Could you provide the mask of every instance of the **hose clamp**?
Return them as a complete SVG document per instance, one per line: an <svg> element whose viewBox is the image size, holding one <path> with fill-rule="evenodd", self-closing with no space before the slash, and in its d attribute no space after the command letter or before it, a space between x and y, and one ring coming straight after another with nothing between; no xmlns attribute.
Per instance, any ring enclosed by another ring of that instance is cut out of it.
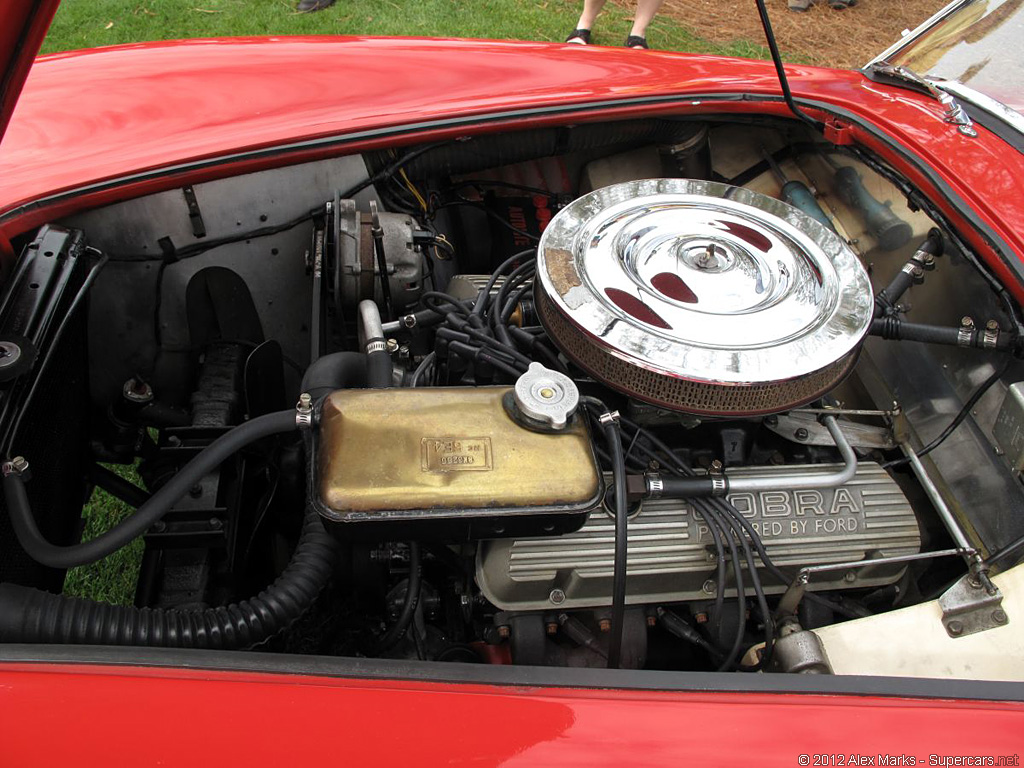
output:
<svg viewBox="0 0 1024 768"><path fill-rule="evenodd" d="M728 484L726 478L721 475L711 475L712 485L712 496L718 497L722 497L726 495L728 488Z"/></svg>
<svg viewBox="0 0 1024 768"><path fill-rule="evenodd" d="M296 406L296 426L301 430L306 430L312 428L313 424L313 418L312 397L307 393L302 393L300 396Z"/></svg>
<svg viewBox="0 0 1024 768"><path fill-rule="evenodd" d="M603 425L614 424L618 424L620 419L620 413L617 411L605 412L599 416L599 422Z"/></svg>
<svg viewBox="0 0 1024 768"><path fill-rule="evenodd" d="M3 463L0 467L0 472L5 477L12 475L20 476L26 473L29 469L29 464L25 458L21 456L17 456Z"/></svg>
<svg viewBox="0 0 1024 768"><path fill-rule="evenodd" d="M986 328L983 333L982 338L982 346L986 349L995 349L998 343L999 331L998 329L992 329Z"/></svg>
<svg viewBox="0 0 1024 768"><path fill-rule="evenodd" d="M662 496L664 489L664 483L660 476L651 474L653 475L647 475L646 479L648 496L651 498L659 498Z"/></svg>
<svg viewBox="0 0 1024 768"><path fill-rule="evenodd" d="M963 347L968 347L972 346L972 341L974 334L974 329L971 327L962 327L958 329L957 340L957 345Z"/></svg>
<svg viewBox="0 0 1024 768"><path fill-rule="evenodd" d="M378 352L387 351L387 342L383 339L376 339L366 343L366 353L368 354Z"/></svg>

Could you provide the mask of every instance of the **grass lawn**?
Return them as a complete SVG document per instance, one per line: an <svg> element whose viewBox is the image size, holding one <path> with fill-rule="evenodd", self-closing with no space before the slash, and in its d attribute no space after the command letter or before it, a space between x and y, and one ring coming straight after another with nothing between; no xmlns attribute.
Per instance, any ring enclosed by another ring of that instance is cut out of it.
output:
<svg viewBox="0 0 1024 768"><path fill-rule="evenodd" d="M43 46L42 53L151 40L225 36L322 34L387 36L400 35L562 41L575 25L583 1L552 0L340 0L330 9L301 15L294 11L294 0L63 0ZM739 42L723 45L706 42L673 20L658 17L647 32L651 45L661 49L765 58L768 52L758 43ZM621 45L629 31L631 14L626 7L609 3L595 28L594 43L606 45Z"/></svg>
<svg viewBox="0 0 1024 768"><path fill-rule="evenodd" d="M96 563L68 570L64 588L65 594L117 604L130 605L134 600L135 588L144 546L141 538ZM130 506L100 489L96 489L84 511L86 522L83 540L89 540L108 530L134 511ZM107 467L132 482L142 485L134 468L109 464Z"/></svg>

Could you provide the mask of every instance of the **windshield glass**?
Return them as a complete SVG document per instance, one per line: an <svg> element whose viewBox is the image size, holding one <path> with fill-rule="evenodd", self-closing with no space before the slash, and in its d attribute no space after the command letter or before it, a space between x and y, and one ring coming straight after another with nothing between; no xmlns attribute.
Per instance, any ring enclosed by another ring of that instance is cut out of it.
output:
<svg viewBox="0 0 1024 768"><path fill-rule="evenodd" d="M1024 112L1024 0L975 0L963 4L952 13L884 58L888 63L907 66L919 74L959 82L1010 107L1019 113Z"/></svg>

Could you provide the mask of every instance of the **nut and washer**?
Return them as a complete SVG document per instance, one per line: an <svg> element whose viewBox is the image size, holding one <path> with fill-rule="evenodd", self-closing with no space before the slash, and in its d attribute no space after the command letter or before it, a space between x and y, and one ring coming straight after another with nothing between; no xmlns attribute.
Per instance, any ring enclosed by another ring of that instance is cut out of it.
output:
<svg viewBox="0 0 1024 768"><path fill-rule="evenodd" d="M552 604L559 605L565 602L566 596L563 590L557 588L552 590L549 595L549 600Z"/></svg>
<svg viewBox="0 0 1024 768"><path fill-rule="evenodd" d="M15 364L21 358L22 354L21 347L11 341L0 341L0 369L9 367Z"/></svg>

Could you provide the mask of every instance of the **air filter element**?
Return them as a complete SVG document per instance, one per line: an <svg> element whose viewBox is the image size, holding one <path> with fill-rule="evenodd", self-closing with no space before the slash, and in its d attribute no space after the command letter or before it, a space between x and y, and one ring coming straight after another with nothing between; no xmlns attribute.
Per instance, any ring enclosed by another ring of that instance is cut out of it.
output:
<svg viewBox="0 0 1024 768"><path fill-rule="evenodd" d="M537 309L549 335L564 353L598 380L626 394L662 407L697 414L736 416L777 412L807 403L833 388L851 369L871 321L874 300L869 280L857 257L839 237L792 206L752 191L711 182L676 179L656 179L621 183L586 194L560 211L545 230L538 251Z"/></svg>

